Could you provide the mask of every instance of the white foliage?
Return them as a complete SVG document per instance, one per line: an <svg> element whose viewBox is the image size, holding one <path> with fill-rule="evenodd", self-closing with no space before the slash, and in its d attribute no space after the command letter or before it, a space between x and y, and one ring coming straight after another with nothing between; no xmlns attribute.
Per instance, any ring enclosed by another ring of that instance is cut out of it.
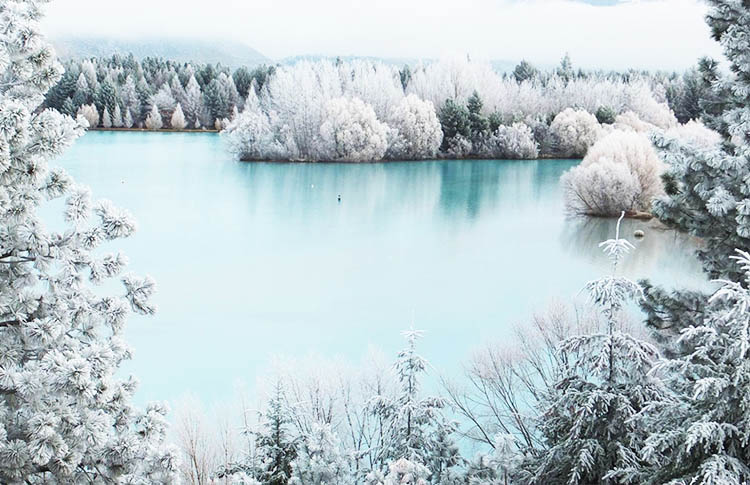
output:
<svg viewBox="0 0 750 485"><path fill-rule="evenodd" d="M120 128L123 127L123 121L121 109L118 103L115 107L112 117L112 126L116 128Z"/></svg>
<svg viewBox="0 0 750 485"><path fill-rule="evenodd" d="M122 273L127 261L121 254L102 254L100 244L128 236L136 229L130 214L104 201L92 204L89 191L79 187L60 169L47 166L82 133L85 125L97 126L98 116L94 107L83 108L78 122L53 110L39 110L45 92L60 79L61 69L50 46L38 35L39 4L31 1L4 1L0 6L0 22L3 27L0 49L10 61L2 64L4 82L0 90L0 159L0 356L0 481L4 483L55 484L86 483L176 483L176 456L164 444L166 406L151 404L141 413L130 404L136 382L122 379L118 366L131 355L122 338L125 321L131 312L150 314L155 310L149 299L155 290L152 280ZM65 206L58 220L65 225L63 231L48 232L37 211L44 200L65 198ZM124 286L118 295L93 289L94 284L120 278ZM84 75L95 83L97 77L86 69Z"/></svg>
<svg viewBox="0 0 750 485"><path fill-rule="evenodd" d="M175 110L172 115L170 123L171 128L178 130L182 130L186 128L187 124L185 117L180 104L178 103L176 106Z"/></svg>
<svg viewBox="0 0 750 485"><path fill-rule="evenodd" d="M650 211L652 199L664 192L660 177L664 167L649 139L641 134L616 130L603 138L591 148L581 164L567 172L561 179L565 192L567 210L573 213L614 216L623 211Z"/></svg>
<svg viewBox="0 0 750 485"><path fill-rule="evenodd" d="M78 109L77 116L82 117L88 122L88 128L94 128L98 127L100 118L97 109L92 103L91 105L83 105Z"/></svg>
<svg viewBox="0 0 750 485"><path fill-rule="evenodd" d="M112 126L112 119L109 112L108 108L105 105L102 115L102 126L105 128L111 128Z"/></svg>
<svg viewBox="0 0 750 485"><path fill-rule="evenodd" d="M519 122L509 126L500 126L492 138L493 145L496 147L496 157L504 159L534 159L538 157L539 153L538 145L535 139L531 128L524 123Z"/></svg>
<svg viewBox="0 0 750 485"><path fill-rule="evenodd" d="M126 112L125 116L123 120L123 126L126 128L132 128L133 126L133 120L130 109L129 107L126 111Z"/></svg>
<svg viewBox="0 0 750 485"><path fill-rule="evenodd" d="M708 128L699 120L690 120L687 123L673 127L665 132L665 136L678 139L685 143L701 149L708 149L715 148L721 143L722 139L720 134Z"/></svg>
<svg viewBox="0 0 750 485"><path fill-rule="evenodd" d="M392 131L390 147L388 149L389 158L402 159L406 160L435 157L442 142L443 134L442 129L432 102L422 100L415 95L411 94L405 97L401 101L392 111L389 117L389 126Z"/></svg>
<svg viewBox="0 0 750 485"><path fill-rule="evenodd" d="M589 149L600 137L602 133L602 129L595 116L584 110L579 109L567 108L556 116L550 126L550 131L557 139L558 143L557 152L562 156L570 158L579 158L585 156Z"/></svg>
<svg viewBox="0 0 750 485"><path fill-rule="evenodd" d="M330 101L326 104L326 113L325 120L320 129L320 147L319 151L322 159L356 162L381 160L385 154L388 145L387 136L387 126L378 120L372 107L357 98L338 98Z"/></svg>
<svg viewBox="0 0 750 485"><path fill-rule="evenodd" d="M329 425L314 423L310 432L305 436L297 451L297 456L292 463L292 474L289 485L328 485L350 483L349 470L349 464L340 447L340 443Z"/></svg>
<svg viewBox="0 0 750 485"><path fill-rule="evenodd" d="M146 119L145 123L145 127L150 130L158 130L163 127L163 123L161 115L157 106L158 105L153 104L151 110Z"/></svg>

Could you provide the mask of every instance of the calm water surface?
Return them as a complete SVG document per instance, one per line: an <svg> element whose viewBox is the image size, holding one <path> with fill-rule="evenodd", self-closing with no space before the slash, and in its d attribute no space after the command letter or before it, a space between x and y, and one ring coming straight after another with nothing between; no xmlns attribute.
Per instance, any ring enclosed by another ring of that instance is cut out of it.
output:
<svg viewBox="0 0 750 485"><path fill-rule="evenodd" d="M301 164L237 163L226 153L218 135L90 132L59 161L77 180L91 186L95 196L108 198L131 211L140 223L137 235L117 245L129 256L132 271L151 274L159 283L158 314L152 318L132 318L126 339L137 351L126 369L140 378L139 402L156 399L175 400L191 392L211 404L231 397L238 382L253 383L274 355L302 356L312 353L357 361L373 345L393 356L402 343L398 332L412 324L427 331L420 350L440 371L456 372L474 348L507 335L510 327L557 298L573 299L586 282L608 271L608 263L596 244L614 233L614 221L600 219L583 221L565 219L558 179L575 161L443 161L412 163L344 164ZM622 269L631 278L649 277L663 284L697 287L705 284L692 251L694 243L685 237L654 229L642 222L625 221L625 235L644 227L647 234Z"/></svg>

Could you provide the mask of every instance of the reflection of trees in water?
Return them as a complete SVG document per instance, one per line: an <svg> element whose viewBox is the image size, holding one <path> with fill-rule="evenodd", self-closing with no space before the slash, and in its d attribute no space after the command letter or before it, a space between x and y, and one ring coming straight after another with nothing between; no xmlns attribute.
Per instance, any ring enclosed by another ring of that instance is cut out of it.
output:
<svg viewBox="0 0 750 485"><path fill-rule="evenodd" d="M541 204L559 204L559 175L575 162L550 160L532 161L479 160L451 161L441 161L346 164L316 163L267 163L217 164L217 169L221 170L219 187L235 186L235 193L241 194L250 210L272 210L284 219L301 220L317 211L323 211L336 201L336 195L342 194L340 217L356 213L359 223L380 216L392 219L407 217L424 219L436 217L452 225L473 224L487 212L518 211ZM558 210L556 206L547 210Z"/></svg>
<svg viewBox="0 0 750 485"><path fill-rule="evenodd" d="M680 284L700 284L707 279L694 252L700 247L700 240L689 235L668 229L656 220L647 221L624 219L621 228L621 235L637 247L621 264L623 271L630 276L653 278L657 281L669 278ZM568 219L561 235L561 242L564 249L571 257L587 260L595 264L603 266L607 264L606 256L598 248L600 242L611 238L615 235L616 219L611 218L576 217ZM633 235L637 229L644 230L645 237L637 240Z"/></svg>
<svg viewBox="0 0 750 485"><path fill-rule="evenodd" d="M534 161L500 160L467 160L443 162L440 168L440 187L439 208L442 214L450 219L474 220L479 218L482 212L490 209L514 210L547 198L550 193L557 193L559 189L559 178L563 171L571 166L573 162L544 160Z"/></svg>

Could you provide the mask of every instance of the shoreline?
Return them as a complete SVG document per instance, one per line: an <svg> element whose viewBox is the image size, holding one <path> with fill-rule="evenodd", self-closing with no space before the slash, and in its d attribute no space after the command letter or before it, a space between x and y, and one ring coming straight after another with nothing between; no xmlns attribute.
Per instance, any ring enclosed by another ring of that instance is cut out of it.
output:
<svg viewBox="0 0 750 485"><path fill-rule="evenodd" d="M183 129L181 130L169 128L165 128L157 130L142 128L107 128L99 127L97 128L89 128L85 131L121 132L136 132L159 133L213 133L218 134L220 130L212 129Z"/></svg>

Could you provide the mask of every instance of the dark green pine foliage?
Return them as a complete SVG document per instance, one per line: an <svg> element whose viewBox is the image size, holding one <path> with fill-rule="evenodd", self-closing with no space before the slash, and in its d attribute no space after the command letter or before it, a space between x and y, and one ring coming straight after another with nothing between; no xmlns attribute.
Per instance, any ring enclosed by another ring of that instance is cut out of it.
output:
<svg viewBox="0 0 750 485"><path fill-rule="evenodd" d="M75 94L78 75L75 71L71 70L72 71L66 71L58 84L48 91L45 101L45 106L50 107L59 107L63 106L67 99L72 99ZM71 113L65 112L66 115Z"/></svg>
<svg viewBox="0 0 750 485"><path fill-rule="evenodd" d="M482 115L483 102L480 97L477 91L474 91L467 101L467 107L469 114L469 120L472 140L478 140L488 135L489 125L488 119Z"/></svg>
<svg viewBox="0 0 750 485"><path fill-rule="evenodd" d="M615 123L615 119L617 114L615 110L608 106L600 106L597 110L595 114L598 122L602 124L611 124Z"/></svg>
<svg viewBox="0 0 750 485"><path fill-rule="evenodd" d="M206 87L204 93L204 104L209 115L211 121L228 117L230 113L231 107L225 91L217 79L213 79Z"/></svg>
<svg viewBox="0 0 750 485"><path fill-rule="evenodd" d="M232 77L237 90L239 94L243 99L247 97L253 80L253 76L251 72L245 67L240 67L233 73Z"/></svg>
<svg viewBox="0 0 750 485"><path fill-rule="evenodd" d="M540 73L539 70L526 60L522 60L515 68L513 72L513 75L517 82L521 82L534 79L538 77Z"/></svg>
<svg viewBox="0 0 750 485"><path fill-rule="evenodd" d="M106 108L110 114L114 113L115 107L117 104L117 94L114 86L110 82L106 80L100 83L99 88L96 94L95 101L98 108L102 111Z"/></svg>
<svg viewBox="0 0 750 485"><path fill-rule="evenodd" d="M470 114L467 108L451 99L447 99L441 108L438 115L443 132L443 141L441 146L441 150L446 151L455 137L460 136L469 139L471 136L471 127Z"/></svg>
<svg viewBox="0 0 750 485"><path fill-rule="evenodd" d="M403 90L406 91L407 88L412 78L412 73L410 68L408 65L404 65L404 66L399 72L399 76L401 84Z"/></svg>

